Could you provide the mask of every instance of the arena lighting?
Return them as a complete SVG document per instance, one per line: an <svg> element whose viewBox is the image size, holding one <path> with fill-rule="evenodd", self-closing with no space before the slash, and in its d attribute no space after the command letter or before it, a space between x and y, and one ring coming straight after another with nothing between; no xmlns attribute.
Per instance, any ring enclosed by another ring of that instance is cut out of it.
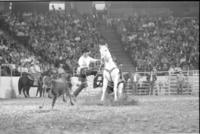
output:
<svg viewBox="0 0 200 134"><path fill-rule="evenodd" d="M106 6L105 2L93 2L94 5L96 10L99 11L105 10Z"/></svg>
<svg viewBox="0 0 200 134"><path fill-rule="evenodd" d="M9 5L9 10L12 10L12 2L10 2Z"/></svg>
<svg viewBox="0 0 200 134"><path fill-rule="evenodd" d="M60 10L58 9L65 10L65 2L50 2L49 5L49 10L53 10L53 6L55 10Z"/></svg>

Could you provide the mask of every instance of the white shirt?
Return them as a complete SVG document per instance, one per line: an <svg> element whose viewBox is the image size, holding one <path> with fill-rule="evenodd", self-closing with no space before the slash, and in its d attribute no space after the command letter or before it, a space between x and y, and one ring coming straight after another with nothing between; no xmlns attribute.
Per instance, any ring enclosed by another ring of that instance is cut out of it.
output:
<svg viewBox="0 0 200 134"><path fill-rule="evenodd" d="M89 66L91 62L95 62L99 60L93 58L89 56L85 57L86 56L81 56L78 61L78 62L79 67L77 69L77 73L80 74L80 70L83 68L89 68Z"/></svg>
<svg viewBox="0 0 200 134"><path fill-rule="evenodd" d="M85 57L86 56L81 56L78 61L79 67L82 68L88 67L89 68L90 63L93 62L99 61L98 60L93 58L89 56Z"/></svg>

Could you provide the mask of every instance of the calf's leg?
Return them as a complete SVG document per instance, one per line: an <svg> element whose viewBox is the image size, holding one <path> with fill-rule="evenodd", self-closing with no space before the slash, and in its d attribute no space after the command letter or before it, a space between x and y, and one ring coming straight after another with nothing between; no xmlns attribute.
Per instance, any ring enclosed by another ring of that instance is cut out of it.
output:
<svg viewBox="0 0 200 134"><path fill-rule="evenodd" d="M63 102L66 102L65 95L64 93L63 96Z"/></svg>
<svg viewBox="0 0 200 134"><path fill-rule="evenodd" d="M57 99L57 98L56 94L53 98L52 105L52 110L54 106Z"/></svg>
<svg viewBox="0 0 200 134"><path fill-rule="evenodd" d="M52 110L54 106L58 96L58 94L53 88L52 90L52 94L53 98L52 105Z"/></svg>

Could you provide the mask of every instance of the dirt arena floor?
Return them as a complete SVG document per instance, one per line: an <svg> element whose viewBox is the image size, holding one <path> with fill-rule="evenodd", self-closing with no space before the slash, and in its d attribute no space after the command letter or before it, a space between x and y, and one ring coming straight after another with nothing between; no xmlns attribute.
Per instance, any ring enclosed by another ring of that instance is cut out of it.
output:
<svg viewBox="0 0 200 134"><path fill-rule="evenodd" d="M51 100L46 97L45 106L41 109L38 108L43 103L43 98L29 98L27 99L23 98L0 100L0 134L87 134L131 134L138 133L144 134L159 133L163 134L170 133L199 133L199 98L194 96L136 96L134 97L128 97L126 101L131 103L113 105L114 103L110 101L106 101L104 105L101 104L98 97L79 97L75 105L71 106L69 102L65 103L59 98L53 110L51 108Z"/></svg>

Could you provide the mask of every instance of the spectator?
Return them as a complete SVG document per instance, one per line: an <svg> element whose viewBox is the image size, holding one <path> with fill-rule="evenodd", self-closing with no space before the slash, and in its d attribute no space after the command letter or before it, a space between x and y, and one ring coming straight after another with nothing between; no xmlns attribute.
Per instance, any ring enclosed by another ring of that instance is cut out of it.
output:
<svg viewBox="0 0 200 134"><path fill-rule="evenodd" d="M177 93L178 95L182 95L183 91L183 88L185 77L182 71L178 73L177 76Z"/></svg>

